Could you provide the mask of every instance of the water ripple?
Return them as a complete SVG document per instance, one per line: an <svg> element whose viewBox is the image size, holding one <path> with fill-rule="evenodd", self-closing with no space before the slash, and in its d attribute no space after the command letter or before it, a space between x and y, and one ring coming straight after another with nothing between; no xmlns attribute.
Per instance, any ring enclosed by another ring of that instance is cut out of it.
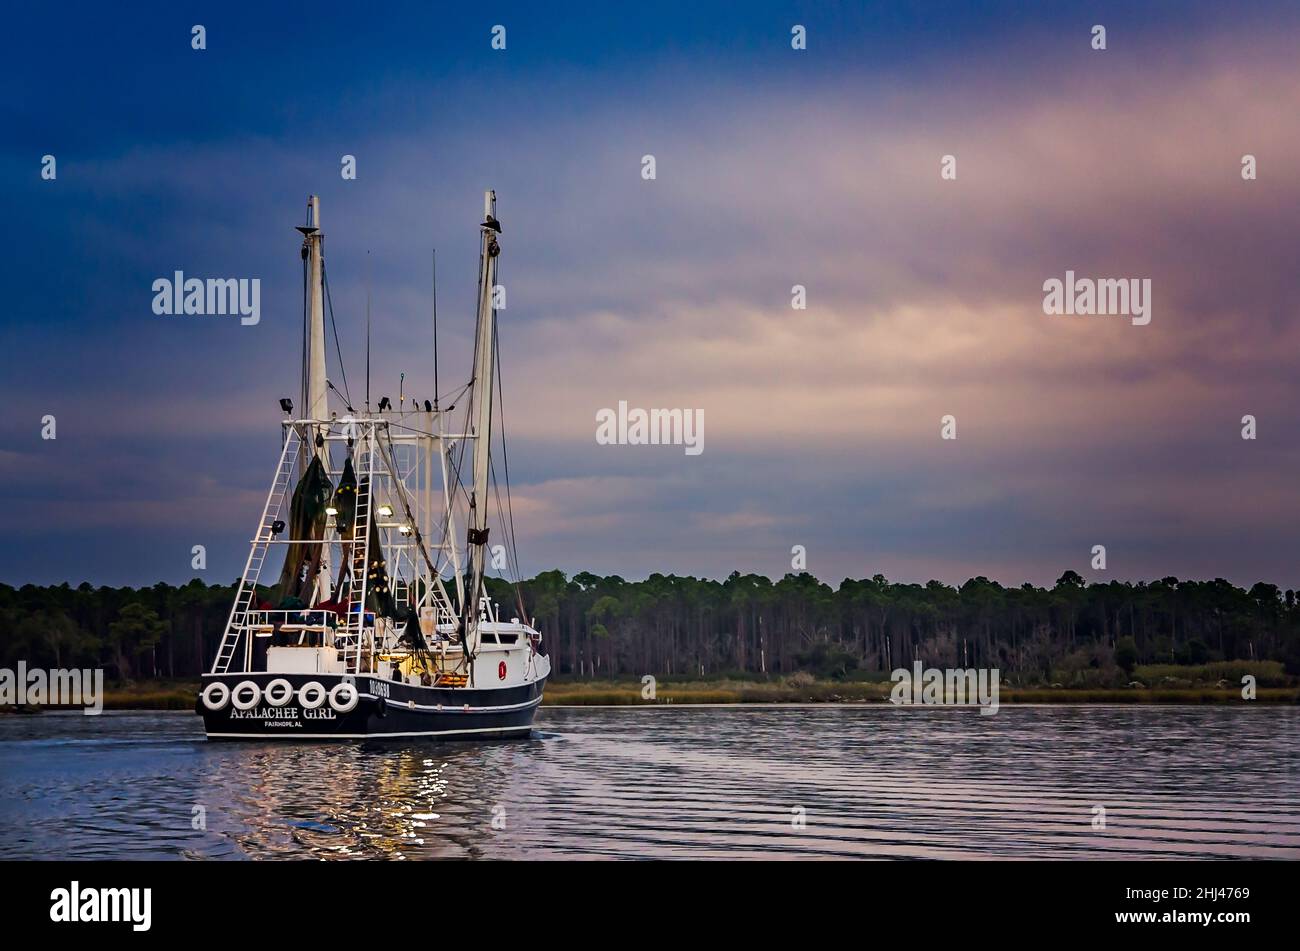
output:
<svg viewBox="0 0 1300 951"><path fill-rule="evenodd" d="M0 718L0 858L602 858L649 857L737 858L1300 858L1300 710L1289 707L1006 707L994 718L972 710L872 707L542 708L532 739L500 743L209 744L192 714L133 713Z"/></svg>

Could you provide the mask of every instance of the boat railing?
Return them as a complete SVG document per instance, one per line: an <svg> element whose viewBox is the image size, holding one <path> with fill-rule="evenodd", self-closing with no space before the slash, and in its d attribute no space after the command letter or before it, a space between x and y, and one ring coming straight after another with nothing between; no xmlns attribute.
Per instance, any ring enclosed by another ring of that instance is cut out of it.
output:
<svg viewBox="0 0 1300 951"><path fill-rule="evenodd" d="M355 642L355 635L349 637L345 631L341 632L338 615L332 610L324 609L262 609L248 612L244 627L254 638L274 638L281 646L344 647ZM370 637L373 627L368 626L363 629L365 637ZM373 626L373 616L368 612L365 621Z"/></svg>
<svg viewBox="0 0 1300 951"><path fill-rule="evenodd" d="M281 628L296 629L308 628L323 629L338 626L338 616L334 611L326 609L259 609L247 611L245 627L253 630Z"/></svg>

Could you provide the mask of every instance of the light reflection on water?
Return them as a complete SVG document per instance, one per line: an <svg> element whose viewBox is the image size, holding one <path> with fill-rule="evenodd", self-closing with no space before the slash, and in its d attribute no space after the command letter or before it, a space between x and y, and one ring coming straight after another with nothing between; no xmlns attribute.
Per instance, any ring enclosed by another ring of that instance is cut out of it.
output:
<svg viewBox="0 0 1300 951"><path fill-rule="evenodd" d="M896 857L1243 857L1300 858L1300 709L1293 707L1003 707L1001 713L875 706L542 708L533 738L506 742L207 743L192 713L0 716L0 858L313 858ZM1093 829L1095 805L1105 807L1106 829ZM207 829L193 829L195 806L203 806ZM807 825L795 829L794 809L801 808Z"/></svg>

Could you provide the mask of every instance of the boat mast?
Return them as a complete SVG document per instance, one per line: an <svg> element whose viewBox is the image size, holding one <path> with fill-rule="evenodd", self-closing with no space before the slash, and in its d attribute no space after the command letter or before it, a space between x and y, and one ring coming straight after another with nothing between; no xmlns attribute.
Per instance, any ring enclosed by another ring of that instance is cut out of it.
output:
<svg viewBox="0 0 1300 951"><path fill-rule="evenodd" d="M467 653L472 652L477 643L479 611L478 604L487 553L488 483L490 460L492 405L494 382L494 354L496 261L500 248L497 237L501 230L495 216L495 191L488 190L484 198L484 220L481 226L481 244L476 348L473 385L475 406L473 476L473 490L470 498L468 540L471 575L465 606L466 622L463 628Z"/></svg>
<svg viewBox="0 0 1300 951"><path fill-rule="evenodd" d="M313 195L309 197L309 226L297 229L303 233L308 265L308 302L309 306L307 379L304 387L307 399L305 418L312 420L314 425L309 426L304 440L329 472L328 444L321 438L329 417L325 349L323 287L323 236L321 229L319 196ZM317 602L330 599L331 589L328 543L321 542L316 586Z"/></svg>
<svg viewBox="0 0 1300 951"><path fill-rule="evenodd" d="M306 416L315 421L327 421L328 415L324 322L322 249L323 235L320 230L320 197L312 195L309 200L312 230L306 237L309 256L309 361L307 395L308 399ZM317 454L324 455L324 447L318 447Z"/></svg>

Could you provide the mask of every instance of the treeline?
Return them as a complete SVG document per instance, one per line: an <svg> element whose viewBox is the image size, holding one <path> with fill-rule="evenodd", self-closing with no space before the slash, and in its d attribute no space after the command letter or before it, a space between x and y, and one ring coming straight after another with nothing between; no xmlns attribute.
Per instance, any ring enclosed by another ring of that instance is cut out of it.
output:
<svg viewBox="0 0 1300 951"><path fill-rule="evenodd" d="M1123 681L1138 664L1199 664L1227 660L1281 661L1290 674L1300 674L1300 612L1294 591L1261 582L1246 590L1223 580L1089 583L1067 570L1051 589L1025 585L1011 589L979 576L960 585L891 583L881 576L828 586L805 572L775 582L763 576L734 573L724 581L655 574L643 581L546 571L516 587L489 578L489 590L505 619L518 615L520 598L544 635L557 674L574 678L780 676L802 671L824 678L871 678L915 662L938 667L997 667L1019 683ZM205 584L197 579L179 587L161 584L146 588L0 586L0 666L13 667L18 660L47 667L101 666L116 679L196 677L209 666L233 599L234 586Z"/></svg>

